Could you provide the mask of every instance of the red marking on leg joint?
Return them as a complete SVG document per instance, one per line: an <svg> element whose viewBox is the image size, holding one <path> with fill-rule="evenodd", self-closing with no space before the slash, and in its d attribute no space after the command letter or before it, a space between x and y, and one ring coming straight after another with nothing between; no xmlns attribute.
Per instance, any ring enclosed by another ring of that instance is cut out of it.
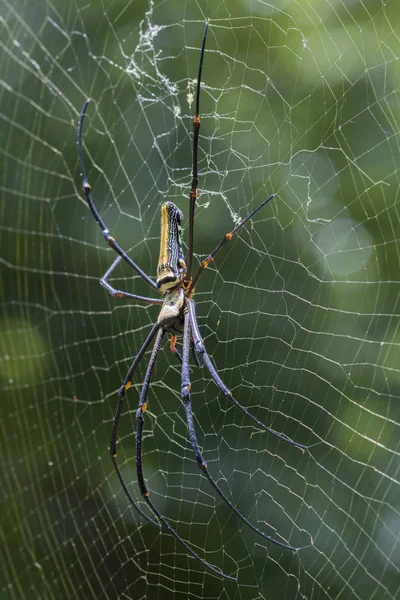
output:
<svg viewBox="0 0 400 600"><path fill-rule="evenodd" d="M170 345L170 351L174 353L175 355L176 351L176 347L175 349L176 344L176 340L177 340L176 336L171 336Z"/></svg>

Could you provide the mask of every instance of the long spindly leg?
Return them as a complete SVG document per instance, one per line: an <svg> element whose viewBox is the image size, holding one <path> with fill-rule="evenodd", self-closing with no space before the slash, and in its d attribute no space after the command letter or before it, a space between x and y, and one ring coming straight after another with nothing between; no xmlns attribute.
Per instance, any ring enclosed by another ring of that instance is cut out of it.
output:
<svg viewBox="0 0 400 600"><path fill-rule="evenodd" d="M189 288L189 292L193 292L194 289L202 272L204 271L212 260L214 260L215 256L224 245L231 240L235 233L239 230L261 209L275 196L272 194L258 206L248 215L230 232L225 235L222 240L218 243L216 247L207 258L203 260L195 276L190 284Z"/></svg>
<svg viewBox="0 0 400 600"><path fill-rule="evenodd" d="M142 441L144 418L143 416L147 408L147 397L151 378L162 342L165 333L163 329L160 329L157 335L149 361L141 391L136 417L137 424L136 443L136 457L137 475L140 491L144 499L153 513L159 520L175 538L186 550L189 554L195 558L209 570L221 577L231 580L236 581L236 579L223 573L200 557L179 535L161 514L149 497L149 492L144 479L142 464Z"/></svg>
<svg viewBox="0 0 400 600"><path fill-rule="evenodd" d="M84 165L82 146L82 131L83 123L87 107L91 99L87 99L84 103L80 115L78 126L78 137L77 141L78 153L78 157L82 181L82 185L87 203L95 219L102 231L104 237L108 245L124 260L154 289L158 291L156 283L145 274L129 257L110 234L109 230L102 219L93 201L91 193L91 187L88 181Z"/></svg>
<svg viewBox="0 0 400 600"><path fill-rule="evenodd" d="M155 526L160 527L160 525L147 516L133 499L122 476L117 460L117 452L116 447L118 428L119 422L123 408L125 397L125 393L131 385L133 375L139 363L148 347L153 339L159 328L159 324L157 322L152 328L148 336L142 346L128 371L120 388L118 394L118 401L116 413L113 422L109 449L114 468L123 489L129 501L132 505L144 518Z"/></svg>
<svg viewBox="0 0 400 600"><path fill-rule="evenodd" d="M134 294L117 289L110 285L108 279L121 260L123 260L121 256L118 256L106 272L104 276L100 279L100 283L113 297L120 298L128 298L151 304L158 305L162 305L164 301L160 298L153 298L145 297Z"/></svg>
<svg viewBox="0 0 400 600"><path fill-rule="evenodd" d="M182 365L182 357L180 353L177 349L176 346L177 336L175 335L171 335L169 349Z"/></svg>
<svg viewBox="0 0 400 600"><path fill-rule="evenodd" d="M222 499L237 516L243 522L256 533L270 542L285 548L295 551L299 549L283 542L279 541L264 533L249 521L232 503L226 496L209 472L205 461L200 450L194 425L191 403L190 388L189 365L190 324L190 316L187 312L185 316L183 347L182 380L182 400L184 405L190 442L194 452L196 460L201 471L207 478L215 490Z"/></svg>
<svg viewBox="0 0 400 600"><path fill-rule="evenodd" d="M179 351L177 350L176 345L177 337L174 335L172 335L170 341L170 347L169 345L170 350L182 365L182 357ZM200 367L194 348L194 341L192 340L191 348L194 361L197 367ZM192 372L192 369L190 369L190 372Z"/></svg>
<svg viewBox="0 0 400 600"><path fill-rule="evenodd" d="M233 397L232 393L222 381L207 352L201 337L197 323L194 301L190 299L187 303L190 319L190 325L194 339L195 348L197 353L202 356L203 359L214 382L223 394L226 397L239 409L248 417L254 421L259 427L286 442L303 450L307 450L308 446L296 442L287 436L268 427L258 419L244 407Z"/></svg>
<svg viewBox="0 0 400 600"><path fill-rule="evenodd" d="M194 236L194 217L196 201L198 194L197 190L198 186L198 142L200 126L200 97L201 81L204 53L208 27L208 22L206 22L204 27L197 79L195 114L193 125L193 134L192 177L190 197L189 220L189 242L188 261L187 272L185 280L189 282L191 277L193 260Z"/></svg>

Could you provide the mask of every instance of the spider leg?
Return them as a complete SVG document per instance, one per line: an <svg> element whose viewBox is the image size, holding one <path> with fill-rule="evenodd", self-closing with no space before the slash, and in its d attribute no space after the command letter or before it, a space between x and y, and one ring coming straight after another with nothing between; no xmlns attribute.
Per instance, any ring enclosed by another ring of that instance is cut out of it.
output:
<svg viewBox="0 0 400 600"><path fill-rule="evenodd" d="M300 549L279 541L264 533L249 521L231 502L224 493L208 471L207 465L201 452L198 442L194 425L193 414L191 405L189 367L189 349L190 327L190 314L186 313L185 318L183 346L182 383L182 400L184 405L190 442L194 452L196 460L201 471L206 477L221 498L237 516L238 518L259 535L269 541L279 546L295 551Z"/></svg>
<svg viewBox="0 0 400 600"><path fill-rule="evenodd" d="M182 365L182 357L179 351L177 350L176 345L177 338L176 335L172 335L170 340L170 344L169 348L170 350L179 361Z"/></svg>
<svg viewBox="0 0 400 600"><path fill-rule="evenodd" d="M193 259L194 237L194 217L196 201L198 194L197 190L198 184L198 143L200 124L200 97L201 81L204 53L208 27L208 22L205 22L202 41L198 73L197 80L195 114L193 125L193 148L192 177L190 197L189 220L189 238L188 242L189 246L187 272L185 280L189 282L191 277Z"/></svg>
<svg viewBox="0 0 400 600"><path fill-rule="evenodd" d="M162 305L164 301L160 298L153 298L145 297L119 290L111 286L107 280L116 267L121 261L123 257L118 256L106 272L104 276L100 280L100 284L113 296L117 298L128 298L152 304L157 305Z"/></svg>
<svg viewBox="0 0 400 600"><path fill-rule="evenodd" d="M176 339L177 339L175 335L172 335L170 340L170 344L169 348L170 350L178 360L182 365L182 356L176 347ZM192 372L192 369L190 369L190 372ZM197 362L197 366L199 366ZM194 348L194 346L191 347Z"/></svg>
<svg viewBox="0 0 400 600"><path fill-rule="evenodd" d="M143 415L147 408L147 399L150 382L165 332L163 329L159 329L157 334L149 361L141 391L136 417L137 426L136 441L136 457L137 475L140 491L144 499L153 513L166 528L185 549L189 554L195 558L209 570L221 577L231 580L236 581L236 579L223 573L200 557L179 535L162 515L150 499L148 490L144 480L142 465L142 439L144 419Z"/></svg>
<svg viewBox="0 0 400 600"><path fill-rule="evenodd" d="M202 564L210 571L214 573L218 576L228 580L236 582L237 578L228 575L219 570L209 563L203 559L182 539L172 527L167 520L163 517L155 506L149 498L145 499L149 505L151 509L157 517L164 525L180 544L185 548L188 553L196 559Z"/></svg>
<svg viewBox="0 0 400 600"><path fill-rule="evenodd" d="M87 99L84 103L80 115L78 125L78 136L77 140L78 156L82 181L82 185L87 203L95 219L102 231L104 237L108 245L124 260L154 289L159 291L155 282L146 275L129 257L110 234L109 230L106 226L94 204L91 192L91 187L88 181L84 165L82 146L82 131L83 123L87 107L91 99Z"/></svg>
<svg viewBox="0 0 400 600"><path fill-rule="evenodd" d="M192 330L196 352L201 355L214 382L223 394L226 397L239 409L247 416L255 422L259 427L286 442L303 450L308 449L308 446L296 442L287 436L268 427L260 421L234 398L231 392L223 382L213 364L206 350L199 331L195 310L194 300L188 299L187 303L190 319L190 326Z"/></svg>
<svg viewBox="0 0 400 600"><path fill-rule="evenodd" d="M257 207L238 224L231 232L226 234L207 258L203 260L198 270L189 287L189 292L194 290L195 287L202 272L206 269L210 262L214 259L216 255L219 251L226 243L230 241L236 232L240 229L262 208L275 196L272 194Z"/></svg>
<svg viewBox="0 0 400 600"><path fill-rule="evenodd" d="M197 354L195 346L194 338L192 337L190 346L191 348L192 357L195 364L198 368L201 368L201 365L198 357ZM190 372L192 371L190 368Z"/></svg>
<svg viewBox="0 0 400 600"><path fill-rule="evenodd" d="M118 393L118 402L115 416L113 422L109 449L113 465L122 487L129 501L132 505L144 518L155 526L160 527L159 523L156 522L146 515L133 499L126 485L119 467L117 460L116 439L117 441L118 426L123 408L125 397L125 392L131 385L133 375L138 365L144 354L154 337L159 327L157 322L153 327L138 353L127 373L121 386Z"/></svg>

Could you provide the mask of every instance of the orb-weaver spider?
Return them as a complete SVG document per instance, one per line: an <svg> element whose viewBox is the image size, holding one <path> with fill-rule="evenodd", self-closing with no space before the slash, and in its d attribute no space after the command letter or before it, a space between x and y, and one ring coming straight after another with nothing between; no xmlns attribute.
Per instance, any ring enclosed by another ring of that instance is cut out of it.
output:
<svg viewBox="0 0 400 600"><path fill-rule="evenodd" d="M194 216L198 191L198 141L200 124L199 103L204 52L208 26L206 21L203 35L197 79L196 112L193 123L193 156L189 214L189 241L188 264L185 263L181 241L181 223L184 215L171 201L161 205L161 230L160 251L156 282L149 278L127 255L110 233L94 204L84 165L82 147L82 128L87 107L90 100L86 100L81 111L78 127L78 154L83 188L88 206L101 229L107 244L119 255L99 282L109 293L118 298L128 298L161 306L159 316L129 369L118 392L118 402L110 440L110 453L115 470L124 491L131 504L146 520L160 528L160 524L146 515L131 496L118 465L116 448L118 427L126 392L131 385L133 375L150 344L154 342L141 391L136 417L137 426L136 437L136 456L137 476L141 495L154 515L190 554L211 571L229 580L237 579L220 571L198 555L161 514L150 498L142 467L142 440L144 417L151 378L165 333L171 333L170 348L182 363L181 395L186 417L189 438L198 466L217 493L241 521L266 540L290 550L299 549L268 536L245 518L227 497L209 472L199 446L193 420L190 391L190 374L189 359L191 339L195 356L200 356L212 379L224 396L262 429L303 450L307 447L298 443L266 426L237 401L221 379L207 352L198 327L193 297L196 285L202 273L219 251L233 236L242 227L273 198L273 194L268 197L229 233L225 235L213 251L201 264L196 274L192 276L193 258ZM115 289L107 280L121 260L126 261L152 289L162 294L160 298L149 298ZM183 348L181 357L175 346L177 335L183 335Z"/></svg>

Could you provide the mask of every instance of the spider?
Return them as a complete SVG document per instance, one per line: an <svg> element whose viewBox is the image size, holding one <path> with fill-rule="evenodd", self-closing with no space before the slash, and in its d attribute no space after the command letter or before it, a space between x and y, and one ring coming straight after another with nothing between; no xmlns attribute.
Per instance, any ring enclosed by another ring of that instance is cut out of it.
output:
<svg viewBox="0 0 400 600"><path fill-rule="evenodd" d="M78 126L78 157L84 194L88 205L108 244L118 255L99 283L115 298L130 298L142 302L161 306L158 318L130 367L118 392L118 403L112 427L109 449L116 474L129 501L139 514L154 525L165 527L186 550L194 558L210 571L228 580L236 581L235 577L224 573L197 554L177 532L160 512L150 498L142 468L142 441L144 417L147 407L147 399L152 375L165 334L171 334L170 348L181 363L181 399L184 407L189 439L200 471L208 480L215 491L240 520L261 537L279 546L295 551L299 549L275 539L262 531L249 521L226 496L210 473L199 446L194 425L191 401L189 356L191 345L195 359L199 356L214 382L224 396L248 417L254 421L258 427L303 450L308 447L298 443L266 426L237 401L222 380L213 364L202 339L197 322L195 304L193 297L196 286L202 273L224 245L260 210L273 198L272 194L243 219L233 230L225 235L216 247L200 265L195 275L192 275L193 265L194 218L198 189L198 143L200 124L200 112L199 105L203 62L208 26L207 21L204 27L198 71L193 137L192 174L189 213L189 240L188 263L185 262L181 240L181 225L184 214L171 202L164 202L161 207L161 228L160 251L156 283L151 279L129 257L110 233L94 204L84 165L82 146L82 128L85 115L90 99L86 100L81 111ZM157 520L150 518L133 499L119 468L116 451L118 428L126 394L138 365L153 341L153 346L141 390L136 416L136 463L138 484L142 497ZM161 294L161 298L144 297L116 289L107 280L122 259L154 290ZM182 356L175 347L177 336L183 336Z"/></svg>

